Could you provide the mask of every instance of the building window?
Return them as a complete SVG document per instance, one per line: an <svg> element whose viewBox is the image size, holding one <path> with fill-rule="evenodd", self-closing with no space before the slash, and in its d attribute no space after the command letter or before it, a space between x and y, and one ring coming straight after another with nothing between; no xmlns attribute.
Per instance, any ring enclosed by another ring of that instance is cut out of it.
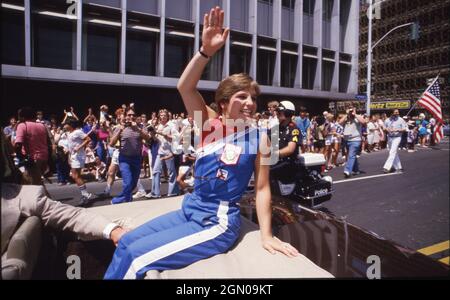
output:
<svg viewBox="0 0 450 300"><path fill-rule="evenodd" d="M166 0L166 16L170 18L180 19L185 20L192 20L192 0Z"/></svg>
<svg viewBox="0 0 450 300"><path fill-rule="evenodd" d="M109 7L113 7L120 8L121 6L121 0L83 0L83 3L88 3L105 6ZM149 0L145 0L147 1Z"/></svg>
<svg viewBox="0 0 450 300"><path fill-rule="evenodd" d="M258 49L257 54L257 82L262 85L272 85L274 72L275 60L276 56L276 52L267 50Z"/></svg>
<svg viewBox="0 0 450 300"><path fill-rule="evenodd" d="M215 7L217 6L222 7L221 0L201 0L200 3L200 24L204 25L203 24L203 17L205 14L210 12L211 8ZM232 0L231 2L233 2Z"/></svg>
<svg viewBox="0 0 450 300"><path fill-rule="evenodd" d="M192 57L193 50L194 44L194 39L189 37L180 36L168 34L166 35L165 52L165 58L164 77L173 77L178 78L181 76L182 72Z"/></svg>
<svg viewBox="0 0 450 300"><path fill-rule="evenodd" d="M346 52L347 47L346 42L346 37L349 17L350 11L350 4L351 6L350 0L341 0L340 5L340 18L339 16L340 22L340 51L342 52Z"/></svg>
<svg viewBox="0 0 450 300"><path fill-rule="evenodd" d="M202 80L219 81L222 79L223 56L223 49L222 49L218 52L211 58L204 71L201 78Z"/></svg>
<svg viewBox="0 0 450 300"><path fill-rule="evenodd" d="M333 7L334 1L332 0L323 0L323 16L322 25L323 23L322 36L323 48L331 49L331 22Z"/></svg>
<svg viewBox="0 0 450 300"><path fill-rule="evenodd" d="M139 12L156 15L158 14L158 0L144 0L146 1L138 0L127 0L127 11L132 11Z"/></svg>
<svg viewBox="0 0 450 300"><path fill-rule="evenodd" d="M315 80L317 64L317 59L308 57L303 57L302 79L302 88L305 89L313 89Z"/></svg>
<svg viewBox="0 0 450 300"><path fill-rule="evenodd" d="M1 60L3 64L21 65L25 65L25 48L24 43L25 39L24 28L24 6L23 1L8 1L8 3L2 2L1 13L1 27L2 53Z"/></svg>
<svg viewBox="0 0 450 300"><path fill-rule="evenodd" d="M295 13L294 15L295 5L295 0L283 0L282 3L282 38L285 40L294 40L294 21Z"/></svg>
<svg viewBox="0 0 450 300"><path fill-rule="evenodd" d="M346 64L340 64L339 77L339 92L343 93L347 93L349 84L351 70L351 66Z"/></svg>
<svg viewBox="0 0 450 300"><path fill-rule="evenodd" d="M314 16L315 0L305 0L303 3L303 42L304 44L313 45L314 41L313 36L314 38Z"/></svg>
<svg viewBox="0 0 450 300"><path fill-rule="evenodd" d="M261 35L266 36L270 36L272 35L273 13L273 0L258 0L258 7L257 5L258 12L258 16L257 20L258 24L258 34Z"/></svg>
<svg viewBox="0 0 450 300"><path fill-rule="evenodd" d="M252 48L250 47L234 45L232 43L230 50L230 74L245 73L249 74L250 72L251 57L252 53Z"/></svg>
<svg viewBox="0 0 450 300"><path fill-rule="evenodd" d="M120 55L121 25L121 11L118 9L113 9L95 5L83 4L83 31L82 54L82 66L83 70L91 71L115 73L119 72Z"/></svg>
<svg viewBox="0 0 450 300"><path fill-rule="evenodd" d="M315 4L315 0L304 0L303 3L303 10L304 14L313 15L314 13Z"/></svg>
<svg viewBox="0 0 450 300"><path fill-rule="evenodd" d="M331 89L333 77L335 63L334 62L326 61L322 61L322 90L325 91L331 91Z"/></svg>
<svg viewBox="0 0 450 300"><path fill-rule="evenodd" d="M247 0L232 0L234 1L230 1L231 10L230 19L230 25L231 29L235 30L244 31L244 32L248 31L249 9L249 1Z"/></svg>
<svg viewBox="0 0 450 300"><path fill-rule="evenodd" d="M46 0L42 1L31 1L31 16L32 66L66 69L74 69L76 64L76 16L67 14L67 10L70 6L64 2L53 0Z"/></svg>
<svg viewBox="0 0 450 300"><path fill-rule="evenodd" d="M285 87L289 87L293 88L294 86L296 74L298 58L296 55L288 54L284 54L283 52L281 59L282 60L281 65L281 86Z"/></svg>
<svg viewBox="0 0 450 300"><path fill-rule="evenodd" d="M158 58L159 32L160 30L159 19L154 19L146 15L128 12L126 43L126 74L145 75L152 76L156 75L156 69Z"/></svg>

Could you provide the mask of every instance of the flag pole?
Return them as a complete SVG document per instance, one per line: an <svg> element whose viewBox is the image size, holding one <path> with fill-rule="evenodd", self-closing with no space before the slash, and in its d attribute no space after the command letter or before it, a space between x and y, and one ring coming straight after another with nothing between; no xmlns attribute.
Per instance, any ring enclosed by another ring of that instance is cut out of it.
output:
<svg viewBox="0 0 450 300"><path fill-rule="evenodd" d="M439 77L441 72L439 71L438 75L436 77L423 93L420 95L422 95L429 90L432 85L437 81ZM417 100L416 100L414 104L411 108L406 115L406 117L409 116L409 115L416 106L418 101L419 101L421 97Z"/></svg>

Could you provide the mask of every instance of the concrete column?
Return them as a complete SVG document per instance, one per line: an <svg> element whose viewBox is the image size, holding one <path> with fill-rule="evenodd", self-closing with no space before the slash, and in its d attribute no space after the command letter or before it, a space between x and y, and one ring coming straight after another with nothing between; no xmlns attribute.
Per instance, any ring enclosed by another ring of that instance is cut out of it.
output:
<svg viewBox="0 0 450 300"><path fill-rule="evenodd" d="M340 38L340 21L339 17L340 9L340 0L334 0L332 15L331 26L331 49L335 51L334 60L335 58L335 65L334 69L332 82L331 89L332 92L338 92L339 88L339 67L340 69L339 60Z"/></svg>
<svg viewBox="0 0 450 300"><path fill-rule="evenodd" d="M358 78L359 64L358 60L359 50L359 12L360 8L359 5L359 1L351 1L351 4L347 29L348 31L346 38L349 42L348 45L351 46L343 50L347 53L352 54L352 63L350 76L349 83L348 93L351 94L351 93L358 94Z"/></svg>
<svg viewBox="0 0 450 300"><path fill-rule="evenodd" d="M160 36L159 49L158 70L157 75L161 77L164 77L164 67L165 45L165 26L166 4L166 0L159 0L159 13L161 18L160 19Z"/></svg>
<svg viewBox="0 0 450 300"><path fill-rule="evenodd" d="M273 20L272 35L276 40L276 50L277 48L275 63L273 80L272 85L275 86L281 86L281 55L282 51L281 47L282 27L282 0L274 0L273 5Z"/></svg>
<svg viewBox="0 0 450 300"><path fill-rule="evenodd" d="M76 12L77 16L76 37L76 70L78 71L82 70L82 48L83 26L83 0L78 0L76 4L77 5Z"/></svg>
<svg viewBox="0 0 450 300"><path fill-rule="evenodd" d="M199 51L200 43L201 40L200 23L203 17L203 16L200 15L200 0L193 0L192 14L193 18L194 26L194 36L195 34L194 43L194 49L193 47L194 54Z"/></svg>
<svg viewBox="0 0 450 300"><path fill-rule="evenodd" d="M226 42L224 49L223 65L222 72L222 77L225 78L229 76L230 62L230 37L229 37ZM223 9L225 13L224 28L228 28L231 26L230 21L231 9L231 5L230 0L222 0L222 9Z"/></svg>
<svg viewBox="0 0 450 300"><path fill-rule="evenodd" d="M120 59L120 65L119 70L120 74L125 74L126 66L126 43L127 23L127 0L121 0L121 38Z"/></svg>
<svg viewBox="0 0 450 300"><path fill-rule="evenodd" d="M303 1L296 1L295 3L294 14L295 18L294 19L294 41L298 43L298 60L295 80L294 84L294 88L302 88L302 77L303 55Z"/></svg>
<svg viewBox="0 0 450 300"><path fill-rule="evenodd" d="M27 66L31 66L31 7L30 0L25 0L24 3L24 20L25 40L25 44L24 42L25 48L25 65Z"/></svg>
<svg viewBox="0 0 450 300"><path fill-rule="evenodd" d="M251 35L252 33L252 52L250 68L250 75L253 79L257 79L256 73L257 75L257 19L257 0L249 0L249 31Z"/></svg>
<svg viewBox="0 0 450 300"><path fill-rule="evenodd" d="M314 19L314 46L316 46L318 50L317 54L318 58L317 59L317 66L315 79L314 86L314 90L322 90L322 58L323 28L322 24L323 20L322 16L323 12L323 0L315 0Z"/></svg>

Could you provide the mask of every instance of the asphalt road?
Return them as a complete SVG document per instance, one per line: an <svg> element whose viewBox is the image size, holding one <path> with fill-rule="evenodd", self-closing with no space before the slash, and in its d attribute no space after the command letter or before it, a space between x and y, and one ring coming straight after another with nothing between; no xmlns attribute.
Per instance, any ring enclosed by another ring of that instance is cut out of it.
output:
<svg viewBox="0 0 450 300"><path fill-rule="evenodd" d="M388 154L387 150L361 155L360 160L361 169L364 173L349 179L344 179L342 166L329 172L335 182L335 193L331 201L324 204L324 210L338 217L347 216L348 222L376 233L380 236L394 241L399 244L415 250L441 242L449 240L449 145L447 140L435 149L427 148L418 148L418 152L399 151L404 170L403 174L392 174L386 175L382 173L382 167ZM79 201L80 194L76 185L62 186L52 184L47 186L52 198L75 206ZM89 182L86 186L90 192L101 193L106 185L105 183ZM91 206L109 205L111 199L97 199ZM112 190L112 195L118 194L121 189L121 180L117 180ZM150 191L151 184L149 179L143 179L144 187ZM162 194L167 193L167 184L162 183Z"/></svg>

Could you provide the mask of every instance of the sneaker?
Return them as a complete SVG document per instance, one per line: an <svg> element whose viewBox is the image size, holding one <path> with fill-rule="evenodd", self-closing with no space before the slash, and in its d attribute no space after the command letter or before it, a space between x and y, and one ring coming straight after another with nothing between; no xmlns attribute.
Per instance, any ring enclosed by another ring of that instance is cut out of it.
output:
<svg viewBox="0 0 450 300"><path fill-rule="evenodd" d="M161 198L161 195L158 196L154 195L150 192L151 193L149 193L145 195L145 198L150 199L156 199Z"/></svg>
<svg viewBox="0 0 450 300"><path fill-rule="evenodd" d="M414 150L410 149L409 148L408 153L416 152Z"/></svg>
<svg viewBox="0 0 450 300"><path fill-rule="evenodd" d="M178 196L178 194L167 194L167 197L173 197Z"/></svg>
<svg viewBox="0 0 450 300"><path fill-rule="evenodd" d="M401 168L402 169L397 169L395 172L395 173L400 174L404 173L403 172L403 169Z"/></svg>
<svg viewBox="0 0 450 300"><path fill-rule="evenodd" d="M356 158L360 158L360 155L356 155Z"/></svg>
<svg viewBox="0 0 450 300"><path fill-rule="evenodd" d="M138 199L143 198L147 195L145 194L147 193L139 191L135 193L132 197L134 199Z"/></svg>
<svg viewBox="0 0 450 300"><path fill-rule="evenodd" d="M357 172L352 172L352 175L360 175L361 173L361 171L355 171Z"/></svg>
<svg viewBox="0 0 450 300"><path fill-rule="evenodd" d="M344 172L345 179L346 178L350 178L351 177L350 173L346 172Z"/></svg>
<svg viewBox="0 0 450 300"><path fill-rule="evenodd" d="M383 173L387 174L390 173L390 170L383 168Z"/></svg>

